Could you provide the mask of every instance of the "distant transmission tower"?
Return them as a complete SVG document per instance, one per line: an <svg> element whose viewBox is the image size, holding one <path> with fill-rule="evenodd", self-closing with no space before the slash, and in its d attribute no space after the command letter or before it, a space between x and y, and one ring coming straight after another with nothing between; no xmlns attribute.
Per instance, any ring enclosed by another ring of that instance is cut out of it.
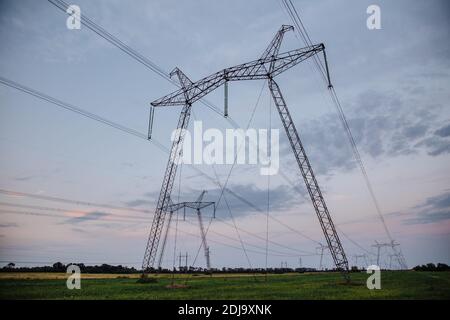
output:
<svg viewBox="0 0 450 320"><path fill-rule="evenodd" d="M320 250L320 259L319 270L323 270L323 260L324 250L328 249L329 247L322 244L320 244L320 246L316 248L316 250Z"/></svg>
<svg viewBox="0 0 450 320"><path fill-rule="evenodd" d="M394 252L393 257L394 255L401 269L404 269L404 261L402 261L402 258L395 249L395 247L399 246L399 243L397 243L393 240L390 242L380 243L376 241L375 240L375 244L371 246L377 248L377 266L380 266L380 254L381 248L385 247L392 248L392 249Z"/></svg>
<svg viewBox="0 0 450 320"><path fill-rule="evenodd" d="M367 264L368 259L367 261L367 255L365 254L357 254L353 255L355 261L355 265L356 267L360 266L358 264L358 259L362 259L362 260L364 264L363 266L364 268L367 267L368 263Z"/></svg>
<svg viewBox="0 0 450 320"><path fill-rule="evenodd" d="M202 202L203 198L207 191L203 190L197 200L193 202L183 202L175 204L170 201L170 203L167 208L169 212L169 218L167 224L158 262L158 269L160 269L162 264L163 258L164 253L169 231L170 225L172 219L173 213L183 208L183 215L185 220L186 208L195 209L197 214L199 224L202 241L202 245L204 249L207 270L211 271L210 255L210 251L209 247L207 243L206 234L204 227L201 213L201 209L203 209L210 206L214 206L214 212L213 216L215 216L215 202Z"/></svg>

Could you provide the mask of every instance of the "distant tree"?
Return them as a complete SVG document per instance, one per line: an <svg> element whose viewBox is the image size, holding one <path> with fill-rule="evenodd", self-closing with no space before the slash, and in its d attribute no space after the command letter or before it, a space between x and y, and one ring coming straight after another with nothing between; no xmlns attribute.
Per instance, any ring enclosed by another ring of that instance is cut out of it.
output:
<svg viewBox="0 0 450 320"><path fill-rule="evenodd" d="M450 266L449 266L446 264L442 263L438 263L437 266L437 271L450 271Z"/></svg>
<svg viewBox="0 0 450 320"><path fill-rule="evenodd" d="M11 262L7 264L7 268L11 269L15 267L15 264Z"/></svg>
<svg viewBox="0 0 450 320"><path fill-rule="evenodd" d="M432 263L429 263L425 265L419 265L413 268L413 270L418 271L450 271L450 266L447 266L449 265L443 263L439 263L436 265Z"/></svg>
<svg viewBox="0 0 450 320"><path fill-rule="evenodd" d="M59 272L64 272L65 270L65 266L64 264L60 262L57 262L53 264L53 267L54 271Z"/></svg>

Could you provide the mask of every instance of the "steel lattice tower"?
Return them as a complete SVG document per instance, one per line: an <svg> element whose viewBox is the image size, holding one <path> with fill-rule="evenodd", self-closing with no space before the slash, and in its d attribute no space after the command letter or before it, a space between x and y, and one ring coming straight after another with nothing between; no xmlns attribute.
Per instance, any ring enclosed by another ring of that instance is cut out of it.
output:
<svg viewBox="0 0 450 320"><path fill-rule="evenodd" d="M212 74L194 83L177 68L170 74L178 76L181 88L151 103L152 107L172 106L183 105L177 128L177 133L173 142L170 156L165 173L161 190L151 228L142 266L144 273L153 267L165 218L168 210L169 201L177 168L177 164L181 151L184 136L184 132L188 125L192 104L222 85L226 86L228 81L253 80L267 80L272 97L275 103L300 171L306 186L335 265L343 274L348 281L348 261L330 214L308 158L288 109L286 102L277 83L274 78L299 63L323 51L324 59L326 64L325 46L321 44L309 46L304 48L293 50L283 53L279 53L284 34L288 31L294 30L292 26L283 25L262 55L259 59L222 70Z"/></svg>

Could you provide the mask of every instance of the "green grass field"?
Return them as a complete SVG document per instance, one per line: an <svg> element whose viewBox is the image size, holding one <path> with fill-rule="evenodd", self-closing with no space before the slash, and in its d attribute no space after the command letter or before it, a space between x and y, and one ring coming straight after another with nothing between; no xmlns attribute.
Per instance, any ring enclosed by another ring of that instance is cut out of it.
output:
<svg viewBox="0 0 450 320"><path fill-rule="evenodd" d="M327 273L269 275L266 283L262 274L255 277L246 275L216 275L212 277L202 275L192 276L179 275L175 280L174 284L181 285L187 283L187 287L177 288L168 288L172 281L170 275L160 275L156 283L141 284L136 282L138 275L82 275L81 290L67 290L66 285L66 274L43 273L0 273L0 299L7 299L341 299L450 299L450 272L424 272L404 271L392 272L387 271L381 273L381 290L368 290L366 286L367 273L351 273L352 281L349 285L344 284L339 274Z"/></svg>

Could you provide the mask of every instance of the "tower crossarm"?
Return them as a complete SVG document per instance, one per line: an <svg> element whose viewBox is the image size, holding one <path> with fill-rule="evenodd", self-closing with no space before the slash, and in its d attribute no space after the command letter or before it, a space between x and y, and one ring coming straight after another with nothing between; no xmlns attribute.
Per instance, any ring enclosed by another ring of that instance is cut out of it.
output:
<svg viewBox="0 0 450 320"><path fill-rule="evenodd" d="M202 209L212 205L215 205L215 202L199 202L195 201L197 202L183 202L170 205L167 209L169 211L176 211L184 208L188 208L197 210L198 209Z"/></svg>
<svg viewBox="0 0 450 320"><path fill-rule="evenodd" d="M185 83L186 87L177 90L163 97L152 102L151 106L171 106L184 105L187 103L192 104L228 81L249 80L256 80L273 78L278 75L301 62L324 50L324 44L320 44L309 47L293 50L272 56L270 55L266 57L232 67L224 69L193 83Z"/></svg>

